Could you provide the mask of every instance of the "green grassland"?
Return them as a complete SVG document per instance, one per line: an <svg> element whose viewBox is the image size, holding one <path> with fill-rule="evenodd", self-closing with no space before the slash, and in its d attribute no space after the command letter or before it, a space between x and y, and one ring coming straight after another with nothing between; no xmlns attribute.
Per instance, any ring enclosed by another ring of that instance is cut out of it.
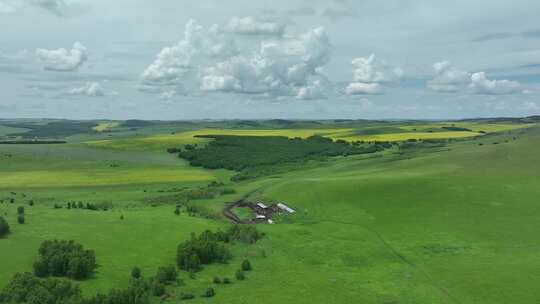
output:
<svg viewBox="0 0 540 304"><path fill-rule="evenodd" d="M219 213L225 203L246 195L271 201L283 201L298 211L293 215L279 216L275 225L258 225L267 236L255 245L233 245L233 259L229 264L208 266L193 279L180 272L185 285L177 288L200 295L215 275L233 277L242 259L249 258L254 268L245 281L234 281L229 285L214 285L217 294L212 300L198 297L190 303L517 303L535 303L540 296L540 244L536 233L540 228L540 186L540 128L529 124L469 122L403 122L363 127L354 125L293 129L202 129L168 134L160 127L152 132L142 129L141 136L123 134L121 138L53 146L0 145L0 199L16 196L15 204L0 203L0 214L5 216L12 228L8 237L0 240L0 260L10 263L0 263L0 289L15 272L30 271L41 241L49 239L73 239L96 251L99 268L92 278L80 283L86 295L128 285L130 268L138 264L146 277L152 275L158 266L174 264L176 246L193 232L229 227L227 220L174 215L174 205L162 190L185 187L201 187L216 179L235 189L237 193L193 202ZM405 140L424 133L451 138L454 132L476 133L441 147L420 145L407 149L392 149L373 155L359 155L306 163L303 168L236 183L229 182L235 172L194 168L164 150L172 145L194 143L194 134L213 134L304 137L319 133L334 138L353 134L355 140L370 140L374 136L387 136L385 140ZM114 208L108 211L54 209L53 205L67 200L112 201ZM16 208L22 204L26 206L26 225L16 224ZM445 131L442 126L468 127L472 131ZM32 208L26 204L31 198L37 202ZM158 203L162 197L164 204L149 204L149 198Z"/></svg>

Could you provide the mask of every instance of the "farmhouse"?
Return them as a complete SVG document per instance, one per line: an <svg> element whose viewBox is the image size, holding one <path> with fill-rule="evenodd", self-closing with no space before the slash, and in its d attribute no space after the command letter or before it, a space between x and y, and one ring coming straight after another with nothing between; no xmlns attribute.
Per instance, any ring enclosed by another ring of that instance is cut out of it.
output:
<svg viewBox="0 0 540 304"><path fill-rule="evenodd" d="M254 202L251 202L243 200L240 200L235 202L229 203L222 213L231 220L236 223L253 224L260 223L264 223L275 224L273 218L275 214L283 213L287 213L291 214L296 212L295 210L283 203L275 203L269 204L259 200ZM232 210L235 208L246 208L252 210L253 217L250 219L242 219Z"/></svg>
<svg viewBox="0 0 540 304"><path fill-rule="evenodd" d="M295 211L295 210L282 203L278 203L277 205L280 209L285 211L289 213L294 213Z"/></svg>

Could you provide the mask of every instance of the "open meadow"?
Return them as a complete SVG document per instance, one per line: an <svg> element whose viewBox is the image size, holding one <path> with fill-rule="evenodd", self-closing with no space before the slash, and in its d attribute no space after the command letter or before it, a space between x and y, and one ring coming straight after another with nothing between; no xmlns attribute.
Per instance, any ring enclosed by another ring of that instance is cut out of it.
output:
<svg viewBox="0 0 540 304"><path fill-rule="evenodd" d="M241 200L267 203L283 202L295 210L293 214L279 213L273 217L274 224L262 223L253 226L265 236L251 245L239 241L225 244L233 256L225 263L211 263L192 273L179 268L177 281L167 285L165 297L149 296L151 303L381 303L533 303L540 298L540 245L535 232L540 229L540 153L540 128L533 122L403 122L324 123L322 127L282 128L261 121L262 127L236 128L230 122L211 129L204 123L189 125L150 125L127 129L120 123L97 122L88 132L55 136L67 140L66 144L0 144L0 214L10 224L10 233L0 239L0 260L9 262L0 264L0 291L17 272L32 272L41 242L54 239L74 240L95 251L97 267L89 278L76 281L85 297L129 286L132 268L138 266L146 279L154 275L159 266L177 265L177 246L205 230L225 231L233 225L222 212L228 203ZM271 166L257 160L266 151L252 148L250 163L238 159L233 169L222 163L212 163L204 153L221 154L224 160L231 159L226 145L262 145L266 139L281 144L273 150L277 163ZM235 274L245 258L249 260L253 269L245 272L245 280L237 279ZM10 136L8 126L0 128L5 140L16 140L23 135ZM254 216L251 210L233 209L243 220ZM23 205L25 224L17 223L17 209ZM200 296L210 287L216 292L212 299ZM230 284L215 283L216 277L232 279ZM182 300L180 294L194 294L194 299ZM282 143L279 136L292 138Z"/></svg>

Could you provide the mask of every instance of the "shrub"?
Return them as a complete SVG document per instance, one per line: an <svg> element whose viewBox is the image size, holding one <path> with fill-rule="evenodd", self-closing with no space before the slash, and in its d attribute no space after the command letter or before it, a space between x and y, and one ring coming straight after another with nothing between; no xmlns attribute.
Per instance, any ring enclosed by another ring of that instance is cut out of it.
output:
<svg viewBox="0 0 540 304"><path fill-rule="evenodd" d="M139 279L141 276L141 271L139 267L135 266L135 268L134 266L131 272L131 277L137 279Z"/></svg>
<svg viewBox="0 0 540 304"><path fill-rule="evenodd" d="M0 238L3 237L9 233L10 229L9 225L6 220L2 217L0 215Z"/></svg>
<svg viewBox="0 0 540 304"><path fill-rule="evenodd" d="M171 265L172 266L160 267L158 270L156 276L156 280L160 283L165 284L176 281L177 277L177 271L175 267Z"/></svg>
<svg viewBox="0 0 540 304"><path fill-rule="evenodd" d="M215 292L213 288L209 287L211 288L207 288L203 295L205 297L209 298L215 296Z"/></svg>
<svg viewBox="0 0 540 304"><path fill-rule="evenodd" d="M221 284L222 282L220 278L216 276L216 277L213 278L213 283L216 284Z"/></svg>
<svg viewBox="0 0 540 304"><path fill-rule="evenodd" d="M152 295L155 296L159 297L164 295L166 291L165 286L165 285L155 280L154 280L151 287L152 291Z"/></svg>
<svg viewBox="0 0 540 304"><path fill-rule="evenodd" d="M180 207L181 206L177 205L175 211L174 210L175 215L180 215Z"/></svg>
<svg viewBox="0 0 540 304"><path fill-rule="evenodd" d="M245 280L245 275L243 271L242 270L238 270L235 274L236 279L240 281Z"/></svg>
<svg viewBox="0 0 540 304"><path fill-rule="evenodd" d="M248 261L247 259L242 262L241 267L242 271L251 271L252 269L252 267L249 261L249 259Z"/></svg>
<svg viewBox="0 0 540 304"><path fill-rule="evenodd" d="M24 224L25 222L25 218L24 214L19 214L17 218L18 223L20 224Z"/></svg>
<svg viewBox="0 0 540 304"><path fill-rule="evenodd" d="M28 206L34 206L34 200L30 200L28 204L30 205Z"/></svg>
<svg viewBox="0 0 540 304"><path fill-rule="evenodd" d="M73 241L61 241L56 240L52 241L44 241L39 248L39 258L33 265L35 275L40 277L51 276L67 276L76 280L88 278L96 267L95 253L91 250L85 250L83 246Z"/></svg>
<svg viewBox="0 0 540 304"><path fill-rule="evenodd" d="M252 225L233 225L226 233L228 241L239 241L244 243L253 244L264 237L264 234L258 231L256 227Z"/></svg>
<svg viewBox="0 0 540 304"><path fill-rule="evenodd" d="M228 277L224 277L223 280L223 284L230 284L231 282L231 281Z"/></svg>
<svg viewBox="0 0 540 304"><path fill-rule="evenodd" d="M183 300L189 300L194 298L194 295L190 293L181 293L180 295L180 299Z"/></svg>
<svg viewBox="0 0 540 304"><path fill-rule="evenodd" d="M25 210L23 206L19 206L18 208L17 206L17 214L18 214L20 215L25 213Z"/></svg>

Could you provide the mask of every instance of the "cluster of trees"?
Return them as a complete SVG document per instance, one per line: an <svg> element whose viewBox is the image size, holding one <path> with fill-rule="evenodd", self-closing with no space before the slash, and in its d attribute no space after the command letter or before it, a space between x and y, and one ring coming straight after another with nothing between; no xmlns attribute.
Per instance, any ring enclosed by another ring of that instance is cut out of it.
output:
<svg viewBox="0 0 540 304"><path fill-rule="evenodd" d="M191 239L180 244L177 249L177 264L179 268L191 272L199 272L204 264L221 263L226 263L232 256L230 250L225 246L223 236L219 233L214 233L208 230L203 232L198 236L192 234Z"/></svg>
<svg viewBox="0 0 540 304"><path fill-rule="evenodd" d="M84 203L81 201L77 202L69 202L66 204L66 208L69 209L84 209L96 211L102 210L105 211L109 210L113 208L113 204L110 202L91 203L87 202L88 203Z"/></svg>
<svg viewBox="0 0 540 304"><path fill-rule="evenodd" d="M84 299L77 304L150 304L150 294L152 290L152 287L149 282L141 278L137 279L131 280L129 286L125 288L121 289L113 289L108 292L108 294L98 294L88 299Z"/></svg>
<svg viewBox="0 0 540 304"><path fill-rule="evenodd" d="M208 230L203 232L198 236L192 234L191 239L180 244L177 249L177 264L180 269L192 272L196 272L202 269L202 265L216 263L226 263L232 256L230 251L224 244L237 241L249 244L253 244L264 237L264 234L258 231L255 226L245 225L233 225L228 230L213 232Z"/></svg>
<svg viewBox="0 0 540 304"><path fill-rule="evenodd" d="M291 139L284 137L273 137L209 135L204 137L215 139L202 148L186 147L182 149L168 149L172 153L178 153L179 157L186 159L194 166L200 166L210 169L216 169L223 168L236 171L242 171L254 168L262 168L293 163L302 163L308 160L319 159L335 156L343 156L372 153L384 150L383 145L376 144L364 145L355 145L342 140L335 141L331 139L319 136L313 136L306 139L297 138Z"/></svg>
<svg viewBox="0 0 540 304"><path fill-rule="evenodd" d="M106 294L98 294L90 298L83 298L79 287L66 280L51 278L39 278L30 273L17 273L0 293L0 303L27 304L149 304L152 290L152 285L147 281L143 279L137 279L131 280L129 286L123 289L113 289Z"/></svg>
<svg viewBox="0 0 540 304"><path fill-rule="evenodd" d="M264 233L258 231L256 226L250 225L233 225L226 231L225 236L226 241L229 242L239 241L248 244L254 244L258 241L264 237Z"/></svg>
<svg viewBox="0 0 540 304"><path fill-rule="evenodd" d="M0 238L1 238L7 235L10 231L10 227L6 220L2 217L0 215Z"/></svg>
<svg viewBox="0 0 540 304"><path fill-rule="evenodd" d="M63 280L49 278L45 279L36 278L32 273L16 273L6 287L0 293L0 303L14 303L37 304L45 303L62 304L78 304L82 302L81 293L79 288L67 281Z"/></svg>
<svg viewBox="0 0 540 304"><path fill-rule="evenodd" d="M39 277L56 276L66 276L78 280L84 279L89 277L97 266L95 254L94 250L85 250L83 246L73 241L57 240L51 241L44 241L39 248L39 259L34 263L33 267L35 275Z"/></svg>

